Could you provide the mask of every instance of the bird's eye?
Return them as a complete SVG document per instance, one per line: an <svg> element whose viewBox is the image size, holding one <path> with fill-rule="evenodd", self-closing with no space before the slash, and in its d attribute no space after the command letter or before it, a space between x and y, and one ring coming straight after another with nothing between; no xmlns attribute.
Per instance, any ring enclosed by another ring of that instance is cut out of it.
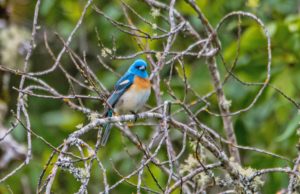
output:
<svg viewBox="0 0 300 194"><path fill-rule="evenodd" d="M137 66L137 70L138 69L142 71L143 71L147 68L144 66Z"/></svg>

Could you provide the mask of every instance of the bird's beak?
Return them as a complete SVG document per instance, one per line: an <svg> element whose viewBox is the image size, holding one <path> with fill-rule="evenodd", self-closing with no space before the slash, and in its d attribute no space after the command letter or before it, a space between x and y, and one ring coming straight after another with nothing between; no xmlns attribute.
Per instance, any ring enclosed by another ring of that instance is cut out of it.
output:
<svg viewBox="0 0 300 194"><path fill-rule="evenodd" d="M140 65L139 70L145 70L147 68L145 66L141 66Z"/></svg>

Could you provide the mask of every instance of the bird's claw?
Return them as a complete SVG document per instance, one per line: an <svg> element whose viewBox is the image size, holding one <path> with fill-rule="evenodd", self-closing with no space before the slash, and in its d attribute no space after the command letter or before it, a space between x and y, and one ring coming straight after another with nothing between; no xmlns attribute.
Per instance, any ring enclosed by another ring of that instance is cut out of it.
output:
<svg viewBox="0 0 300 194"><path fill-rule="evenodd" d="M139 117L138 114L133 111L130 112L133 114L134 114L134 122L136 122Z"/></svg>

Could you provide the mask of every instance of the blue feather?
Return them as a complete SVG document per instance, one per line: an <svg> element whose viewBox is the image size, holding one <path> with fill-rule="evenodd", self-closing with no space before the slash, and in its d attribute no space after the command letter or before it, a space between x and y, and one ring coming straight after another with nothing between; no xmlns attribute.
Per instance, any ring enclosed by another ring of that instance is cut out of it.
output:
<svg viewBox="0 0 300 194"><path fill-rule="evenodd" d="M106 112L105 117L111 117L113 114L113 110L110 108L113 108L123 94L132 84L134 79L134 75L129 73L126 73L124 76L119 79L115 86L115 90L114 91L108 99L107 102L109 105L109 106ZM104 125L105 130L101 140L101 144L103 147L106 143L108 139L110 132L111 127L112 127L110 123L108 123ZM121 84L122 82L125 83L126 80L128 80L128 82L126 82L126 84Z"/></svg>
<svg viewBox="0 0 300 194"><path fill-rule="evenodd" d="M132 64L128 70L117 82L114 87L114 91L113 92L107 100L108 106L105 113L105 117L112 117L113 113L113 109L116 104L120 98L127 90L133 84L135 76L138 76L142 78L148 78L148 74L146 70L147 66L147 64L144 60L140 59L138 59ZM112 124L108 123L104 125L105 130L101 140L101 144L103 147L106 143L108 139L110 133L111 125Z"/></svg>
<svg viewBox="0 0 300 194"><path fill-rule="evenodd" d="M104 146L106 145L108 138L110 134L111 125L110 123L106 123L104 126L105 130L103 135L102 136L101 141L101 145ZM114 112L110 109L109 109L106 114L107 117L111 117L113 113Z"/></svg>
<svg viewBox="0 0 300 194"><path fill-rule="evenodd" d="M132 84L134 79L134 75L130 73L126 73L124 76L119 79L115 86L115 90L114 91L108 99L107 101L111 107L115 107L114 106L118 101L123 94ZM125 83L126 84L121 84L121 83ZM128 82L124 82L128 80Z"/></svg>

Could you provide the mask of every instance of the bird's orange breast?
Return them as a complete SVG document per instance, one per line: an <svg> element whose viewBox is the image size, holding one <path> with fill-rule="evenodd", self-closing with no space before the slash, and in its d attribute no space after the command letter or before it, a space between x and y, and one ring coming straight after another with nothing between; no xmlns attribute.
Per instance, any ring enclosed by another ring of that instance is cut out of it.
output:
<svg viewBox="0 0 300 194"><path fill-rule="evenodd" d="M136 87L136 89L141 90L150 89L151 85L150 81L149 79L145 79L138 76L135 76L134 80L134 84Z"/></svg>

